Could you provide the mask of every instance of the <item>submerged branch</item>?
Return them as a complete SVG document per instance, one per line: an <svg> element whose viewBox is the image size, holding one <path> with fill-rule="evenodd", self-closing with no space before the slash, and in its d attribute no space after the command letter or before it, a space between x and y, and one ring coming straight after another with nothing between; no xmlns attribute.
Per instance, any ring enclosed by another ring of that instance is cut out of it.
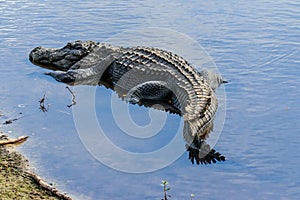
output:
<svg viewBox="0 0 300 200"><path fill-rule="evenodd" d="M69 108L73 106L74 105L76 105L76 101L75 98L76 98L74 93L67 85L66 88L71 94L72 96L72 103L69 105L66 106L69 107Z"/></svg>
<svg viewBox="0 0 300 200"><path fill-rule="evenodd" d="M43 96L39 101L40 104L39 109L43 112L48 112L49 107L49 103L47 107L45 107L45 104L46 94L45 92Z"/></svg>

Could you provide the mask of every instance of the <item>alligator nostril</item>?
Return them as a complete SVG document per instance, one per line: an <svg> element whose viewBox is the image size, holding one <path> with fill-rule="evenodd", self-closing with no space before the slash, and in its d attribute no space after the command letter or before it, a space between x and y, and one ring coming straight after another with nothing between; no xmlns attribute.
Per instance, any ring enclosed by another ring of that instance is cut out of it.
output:
<svg viewBox="0 0 300 200"><path fill-rule="evenodd" d="M42 48L41 46L34 48L30 53L29 55L29 59L32 63L33 62L35 61L34 57L36 56L34 56L35 54L39 55Z"/></svg>

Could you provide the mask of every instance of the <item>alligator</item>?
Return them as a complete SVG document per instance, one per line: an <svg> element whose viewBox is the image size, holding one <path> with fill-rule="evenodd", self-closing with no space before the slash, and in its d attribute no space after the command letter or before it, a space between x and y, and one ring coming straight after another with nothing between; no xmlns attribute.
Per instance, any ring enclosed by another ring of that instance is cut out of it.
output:
<svg viewBox="0 0 300 200"><path fill-rule="evenodd" d="M52 70L44 74L51 76L58 81L70 85L102 85L115 91L119 97L131 103L164 110L168 112L180 115L184 120L183 137L187 143L186 148L189 153L189 158L194 165L195 160L197 164L209 164L218 161L225 161L225 157L210 147L205 141L213 128L213 121L217 111L218 103L215 91L221 84L226 82L219 74L214 71L206 69L198 71L183 58L169 51L156 48L140 46L130 47L115 46L103 43L98 43L91 41L76 41L69 43L62 48L53 48L37 47L32 50L29 55L29 59L33 64ZM157 104L162 105L157 107Z"/></svg>

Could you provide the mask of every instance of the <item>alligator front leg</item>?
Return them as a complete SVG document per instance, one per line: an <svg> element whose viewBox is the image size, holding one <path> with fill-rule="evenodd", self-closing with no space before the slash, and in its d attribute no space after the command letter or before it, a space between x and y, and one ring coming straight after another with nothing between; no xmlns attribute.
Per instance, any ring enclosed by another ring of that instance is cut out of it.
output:
<svg viewBox="0 0 300 200"><path fill-rule="evenodd" d="M73 85L97 85L99 82L99 78L98 74L92 73L92 69L79 69L77 70L68 70L67 72L61 71L53 71L45 73L45 74L50 76L54 78L56 81L66 83L64 84Z"/></svg>

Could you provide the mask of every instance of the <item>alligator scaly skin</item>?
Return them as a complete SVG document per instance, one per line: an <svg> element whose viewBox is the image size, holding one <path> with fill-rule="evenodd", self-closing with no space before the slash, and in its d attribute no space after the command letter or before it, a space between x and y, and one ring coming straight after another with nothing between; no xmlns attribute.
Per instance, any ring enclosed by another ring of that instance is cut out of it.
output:
<svg viewBox="0 0 300 200"><path fill-rule="evenodd" d="M186 60L179 56L170 52L154 48L144 47L134 47L125 52L111 64L110 71L111 69L110 75L114 84L115 92L119 92L117 87L130 89L145 82L156 81L165 82L167 88L174 93L171 99L171 103L180 111L180 115L184 117L185 125L184 138L191 143L191 139L196 136L203 137L207 134L206 128L211 126L211 123L216 113L218 105L216 95L203 76L200 75Z"/></svg>
<svg viewBox="0 0 300 200"><path fill-rule="evenodd" d="M183 135L188 144L187 148L190 153L190 158L194 163L194 158L197 163L209 163L215 159L219 161L226 159L208 146L204 141L213 127L213 120L217 111L218 103L214 90L222 83L222 78L217 74L209 75L197 71L183 58L171 52L155 48L145 47L136 47L126 48L88 41L85 42L77 41L73 43L69 43L64 47L60 49L47 49L42 47L38 47L32 50L29 57L32 62L37 65L54 70L48 74L55 78L58 81L73 85L81 84L96 85L103 85L114 90L120 97L132 103L148 106L156 104L160 104L164 106L165 110L178 114L184 118L184 126ZM202 151L207 153L204 155L200 155ZM204 147L204 151L200 150Z"/></svg>

